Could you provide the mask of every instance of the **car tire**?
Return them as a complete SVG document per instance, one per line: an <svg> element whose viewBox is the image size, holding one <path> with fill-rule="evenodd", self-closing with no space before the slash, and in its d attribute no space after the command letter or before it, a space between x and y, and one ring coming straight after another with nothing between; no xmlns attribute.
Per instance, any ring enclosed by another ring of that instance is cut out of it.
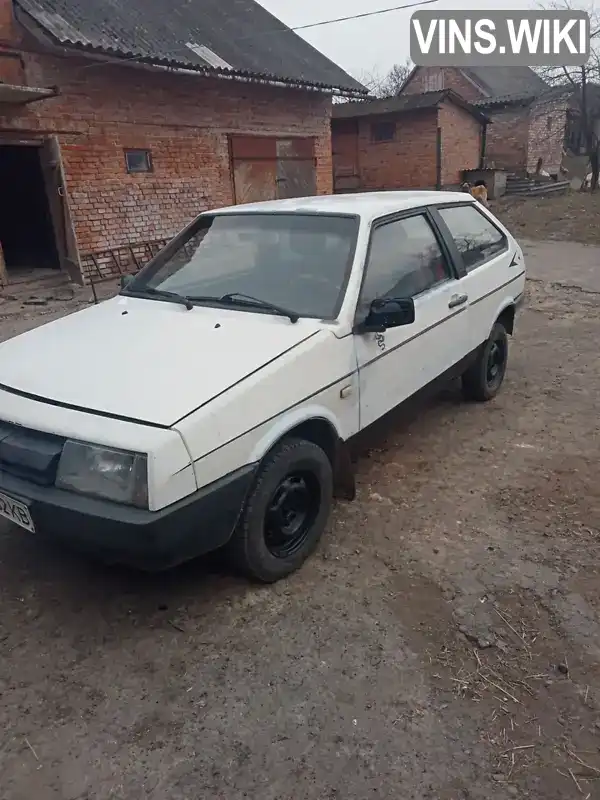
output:
<svg viewBox="0 0 600 800"><path fill-rule="evenodd" d="M261 465L229 545L229 557L235 567L249 578L264 583L273 583L296 571L315 550L328 522L333 500L333 468L327 455L317 444L301 439L289 438L278 445L268 454Z"/></svg>
<svg viewBox="0 0 600 800"><path fill-rule="evenodd" d="M502 385L506 370L508 358L508 336L504 325L500 322L496 322L488 339L481 347L475 362L462 374L462 388L466 399L481 402L486 402L494 398L498 393Z"/></svg>

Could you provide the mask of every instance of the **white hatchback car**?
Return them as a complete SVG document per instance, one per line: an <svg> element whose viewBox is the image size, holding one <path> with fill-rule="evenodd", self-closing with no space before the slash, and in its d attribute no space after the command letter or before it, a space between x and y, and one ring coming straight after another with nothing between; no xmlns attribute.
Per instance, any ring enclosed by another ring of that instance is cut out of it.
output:
<svg viewBox="0 0 600 800"><path fill-rule="evenodd" d="M499 221L466 193L386 192L293 199L232 207L201 214L111 299L0 344L0 514L31 532L60 538L109 560L149 569L162 569L226 545L235 562L249 577L272 583L297 569L315 548L327 524L334 495L355 496L347 443L353 436L441 376L460 375L468 398L484 401L494 397L503 382L516 309L526 286L522 249Z"/></svg>

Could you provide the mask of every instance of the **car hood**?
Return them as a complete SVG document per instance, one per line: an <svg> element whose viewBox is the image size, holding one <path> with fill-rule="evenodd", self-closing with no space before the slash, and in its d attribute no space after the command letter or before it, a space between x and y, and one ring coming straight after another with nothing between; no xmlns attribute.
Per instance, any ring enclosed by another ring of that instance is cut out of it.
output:
<svg viewBox="0 0 600 800"><path fill-rule="evenodd" d="M192 311L173 303L118 296L108 301L49 323L0 344L0 388L56 404L162 426L169 426L324 329L319 321L302 319L294 325L286 318L272 315L196 306Z"/></svg>

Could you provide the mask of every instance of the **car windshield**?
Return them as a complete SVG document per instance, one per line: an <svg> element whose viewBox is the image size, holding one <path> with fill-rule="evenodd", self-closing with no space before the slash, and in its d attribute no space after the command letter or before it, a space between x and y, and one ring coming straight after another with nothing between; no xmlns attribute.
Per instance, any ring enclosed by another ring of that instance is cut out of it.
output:
<svg viewBox="0 0 600 800"><path fill-rule="evenodd" d="M215 305L239 303L239 309L272 313L275 306L303 317L335 320L341 306L354 254L359 221L353 216L289 213L229 213L202 216L188 229L163 250L123 291L127 294L144 294L156 300L168 299L170 293L187 297L200 304ZM250 303L248 299L260 301L261 305Z"/></svg>

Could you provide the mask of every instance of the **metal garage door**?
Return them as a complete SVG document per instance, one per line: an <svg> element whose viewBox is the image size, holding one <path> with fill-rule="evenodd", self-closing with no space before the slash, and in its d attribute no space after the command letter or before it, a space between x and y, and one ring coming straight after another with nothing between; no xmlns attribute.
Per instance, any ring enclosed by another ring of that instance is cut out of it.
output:
<svg viewBox="0 0 600 800"><path fill-rule="evenodd" d="M316 194L316 163L313 138L282 138L251 136L232 136L230 140L231 157L233 170L235 199L236 204L283 198L307 196Z"/></svg>

